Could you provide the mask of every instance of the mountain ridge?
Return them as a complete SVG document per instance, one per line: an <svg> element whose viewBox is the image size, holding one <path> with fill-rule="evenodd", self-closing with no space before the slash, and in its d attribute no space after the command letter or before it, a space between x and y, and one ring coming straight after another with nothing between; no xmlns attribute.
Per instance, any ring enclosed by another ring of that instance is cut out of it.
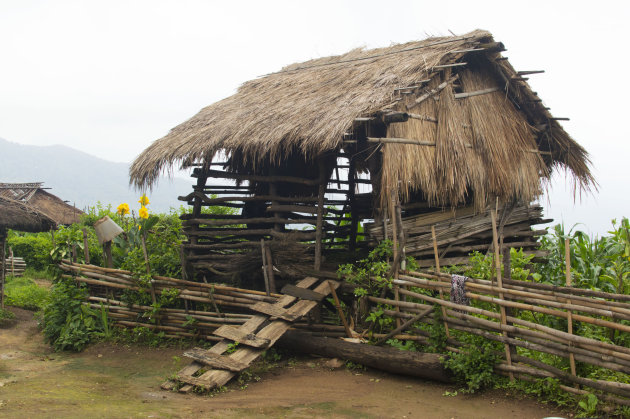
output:
<svg viewBox="0 0 630 419"><path fill-rule="evenodd" d="M103 205L110 205L114 208L122 202L127 202L132 209L140 207L136 203L141 193L129 186L129 163L112 162L64 145L37 146L21 144L0 138L0 182L44 182L44 187L51 188L49 192L81 209L94 206L99 202ZM168 212L171 207L178 208L182 204L176 197L190 193L192 182L182 178L162 176L152 191L146 191L151 203L149 209L156 212Z"/></svg>

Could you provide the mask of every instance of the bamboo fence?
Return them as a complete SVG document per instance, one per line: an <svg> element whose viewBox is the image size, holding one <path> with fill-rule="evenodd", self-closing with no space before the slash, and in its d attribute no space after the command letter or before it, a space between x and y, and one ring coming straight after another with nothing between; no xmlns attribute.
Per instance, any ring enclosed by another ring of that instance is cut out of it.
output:
<svg viewBox="0 0 630 419"><path fill-rule="evenodd" d="M446 348L457 353L462 344L452 337L453 329L505 344L509 349L500 355L505 360L495 367L498 373L529 381L535 378L550 377L559 379L564 390L577 394L589 393L585 388L601 391L604 399L618 404L630 406L630 384L619 382L580 377L573 366L566 371L528 356L531 350L630 375L630 348L572 333L577 323L585 323L606 329L604 335L609 336L611 331L630 333L630 296L564 287L543 286L526 281L504 280L502 286L497 286L498 282L471 278L466 283L466 296L473 301L484 302L484 309L478 306L457 304L447 299L451 291L451 275L435 272L416 272L404 271L393 282L398 288L398 294L407 301L372 297L368 297L370 303L392 306L398 310L384 310L384 315L393 318L410 319L433 305L442 308L445 312L443 319L451 331ZM532 313L532 317L544 315L551 316L570 322L572 327L562 330L547 326L538 322L525 320L514 315L503 315L502 309L518 310ZM426 337L429 333L420 329L413 329L406 332ZM418 322L433 323L433 314L421 318ZM420 289L433 291L433 296L422 293Z"/></svg>

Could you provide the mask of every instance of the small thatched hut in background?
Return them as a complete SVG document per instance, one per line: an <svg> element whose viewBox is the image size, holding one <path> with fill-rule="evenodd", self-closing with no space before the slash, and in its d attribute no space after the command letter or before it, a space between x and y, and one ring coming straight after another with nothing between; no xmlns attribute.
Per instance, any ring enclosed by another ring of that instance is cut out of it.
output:
<svg viewBox="0 0 630 419"><path fill-rule="evenodd" d="M52 219L59 225L69 225L80 221L80 215L84 212L67 203L58 197L46 191L41 182L34 182L32 183L0 183L0 196L23 202L45 214Z"/></svg>
<svg viewBox="0 0 630 419"><path fill-rule="evenodd" d="M499 207L500 231L506 244L535 251L538 232L530 227L543 221L541 208L529 204L539 196L553 169L561 168L567 171L580 190L594 186L586 151L568 135L525 81L527 72L517 72L501 54L505 48L487 32L478 30L463 36L434 38L373 50L354 50L339 56L327 57L285 67L280 71L245 83L236 94L207 107L146 149L135 161L130 170L131 182L140 188L151 187L161 173L177 164L184 168L195 167L192 175L198 179L192 193L180 198L192 205L192 213L183 217L189 240L184 245L184 263L199 275L222 275L259 270L261 263L261 238L270 242L271 263L282 275L291 276L301 269L317 269L356 257L355 251L392 236L393 227L402 225L406 253L421 259L432 257L431 225L435 226L441 256L456 263L471 250L487 249L492 237L488 208ZM202 207L218 205L241 209L239 215L215 215L203 213Z"/></svg>

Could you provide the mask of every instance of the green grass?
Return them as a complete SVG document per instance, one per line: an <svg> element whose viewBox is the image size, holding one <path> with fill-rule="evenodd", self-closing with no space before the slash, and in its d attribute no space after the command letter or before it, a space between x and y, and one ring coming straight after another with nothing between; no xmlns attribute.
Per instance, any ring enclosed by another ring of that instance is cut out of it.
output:
<svg viewBox="0 0 630 419"><path fill-rule="evenodd" d="M27 277L9 277L6 279L5 290L5 303L8 305L23 308L29 310L38 310L42 309L46 302L50 292L46 289L37 285L33 280Z"/></svg>

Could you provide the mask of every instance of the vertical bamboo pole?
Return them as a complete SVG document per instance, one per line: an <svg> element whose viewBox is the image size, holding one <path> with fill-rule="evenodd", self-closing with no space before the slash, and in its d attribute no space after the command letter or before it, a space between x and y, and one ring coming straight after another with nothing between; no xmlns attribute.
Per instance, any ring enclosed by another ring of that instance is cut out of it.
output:
<svg viewBox="0 0 630 419"><path fill-rule="evenodd" d="M431 227L433 246L434 252L436 273L439 275L440 273L440 267L438 249L435 228L434 224ZM447 315L445 306L440 305L444 322L445 329L447 338L450 338L450 333L448 325L446 319ZM439 291L439 295L440 299L444 299L442 290L440 287Z"/></svg>
<svg viewBox="0 0 630 419"><path fill-rule="evenodd" d="M497 233L496 210L491 210L491 216L493 236L494 262L496 271L497 287L502 288L501 268L500 261L498 237ZM505 343L505 347L506 359L509 366L512 366L511 355L511 350L509 344ZM505 306L500 306L501 322L502 325L507 325ZM514 381L514 376L512 372L509 372L510 381ZM499 291L499 298L504 299L503 293ZM508 337L507 332L503 331L503 336Z"/></svg>
<svg viewBox="0 0 630 419"><path fill-rule="evenodd" d="M269 287L271 293L276 293L275 276L273 270L273 261L270 246L266 243L265 248L266 263L268 275Z"/></svg>
<svg viewBox="0 0 630 419"><path fill-rule="evenodd" d="M111 247L112 242L111 241L107 241L103 243L103 249L105 257L105 264L107 268L113 268L113 259Z"/></svg>
<svg viewBox="0 0 630 419"><path fill-rule="evenodd" d="M85 264L90 264L90 256L88 242L88 235L87 230L88 229L84 228L82 230L83 234L84 250L84 254Z"/></svg>
<svg viewBox="0 0 630 419"><path fill-rule="evenodd" d="M570 252L570 243L568 238L565 238L565 274L566 286L569 287L572 285L571 275ZM572 314L572 309L567 310L568 333L573 335ZM571 372L572 376L576 376L576 367L574 355L571 351L569 357ZM567 304L571 304L571 300L567 299Z"/></svg>
<svg viewBox="0 0 630 419"><path fill-rule="evenodd" d="M356 247L357 241L357 232L359 220L356 205L356 165L352 158L353 157L349 157L349 166L348 179L349 185L348 198L350 206L351 223L351 227L349 249L350 251L354 251Z"/></svg>
<svg viewBox="0 0 630 419"><path fill-rule="evenodd" d="M147 274L151 275L151 270L149 261L147 248L146 246L146 242L144 234L141 234L141 242L145 263ZM150 291L153 303L155 304L157 300L153 283L153 281L151 278L150 283Z"/></svg>
<svg viewBox="0 0 630 419"><path fill-rule="evenodd" d="M2 241L1 250L2 267L0 275L0 308L4 309L4 296L5 286L6 264L5 254L6 252L6 230L4 231L0 231L0 237Z"/></svg>
<svg viewBox="0 0 630 419"><path fill-rule="evenodd" d="M348 324L345 316L342 309L334 286L331 281L327 281L337 310L340 318L343 324L346 334L349 338L353 338L352 332Z"/></svg>
<svg viewBox="0 0 630 419"><path fill-rule="evenodd" d="M9 252L11 267L11 275L14 276L15 276L14 256L13 252L12 247L9 247Z"/></svg>
<svg viewBox="0 0 630 419"><path fill-rule="evenodd" d="M323 221L324 200L327 180L325 173L325 166L321 157L318 161L319 177L319 184L318 197L317 210L316 233L315 259L314 268L317 272L321 269L322 255Z"/></svg>
<svg viewBox="0 0 630 419"><path fill-rule="evenodd" d="M270 287L267 266L267 260L266 255L265 242L263 238L262 237L260 241L261 247L262 267L264 283L265 287L266 295L270 297Z"/></svg>

